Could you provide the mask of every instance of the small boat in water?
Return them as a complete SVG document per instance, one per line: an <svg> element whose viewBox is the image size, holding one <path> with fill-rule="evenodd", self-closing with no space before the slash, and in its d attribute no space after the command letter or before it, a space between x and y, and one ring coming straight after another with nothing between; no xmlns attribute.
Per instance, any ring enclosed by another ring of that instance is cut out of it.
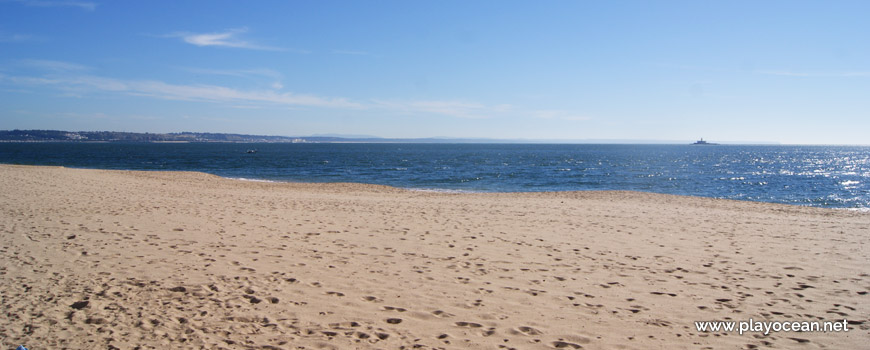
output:
<svg viewBox="0 0 870 350"><path fill-rule="evenodd" d="M245 152L249 154L256 153L257 153L257 150L255 149L250 149Z"/></svg>
<svg viewBox="0 0 870 350"><path fill-rule="evenodd" d="M715 143L711 143L706 141L702 138L698 141L697 141L691 145L718 145Z"/></svg>

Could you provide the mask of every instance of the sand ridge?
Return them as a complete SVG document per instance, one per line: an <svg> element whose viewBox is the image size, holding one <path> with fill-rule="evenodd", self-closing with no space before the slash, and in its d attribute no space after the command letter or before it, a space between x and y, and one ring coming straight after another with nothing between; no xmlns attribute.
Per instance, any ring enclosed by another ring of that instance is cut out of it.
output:
<svg viewBox="0 0 870 350"><path fill-rule="evenodd" d="M4 315L0 320L0 338L8 349L23 343L32 349L163 349L377 349L616 349L863 348L870 337L870 248L870 214L771 204L628 192L580 192L463 194L420 192L375 185L267 183L232 180L202 173L113 171L0 165L0 269ZM693 321L750 319L779 321L850 321L850 333L711 334L695 331Z"/></svg>

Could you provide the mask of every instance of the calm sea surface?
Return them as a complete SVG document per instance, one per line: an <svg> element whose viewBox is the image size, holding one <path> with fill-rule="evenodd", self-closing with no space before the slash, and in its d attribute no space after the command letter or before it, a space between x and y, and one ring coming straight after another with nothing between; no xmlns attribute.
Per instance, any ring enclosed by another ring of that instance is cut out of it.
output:
<svg viewBox="0 0 870 350"><path fill-rule="evenodd" d="M157 144L122 143L0 143L0 163L42 165L105 169L200 171L231 178L279 181L373 183L413 189L491 192L605 190L628 190L839 208L870 208L870 147L818 146L566 145L512 144ZM247 149L257 149L258 153L248 154Z"/></svg>

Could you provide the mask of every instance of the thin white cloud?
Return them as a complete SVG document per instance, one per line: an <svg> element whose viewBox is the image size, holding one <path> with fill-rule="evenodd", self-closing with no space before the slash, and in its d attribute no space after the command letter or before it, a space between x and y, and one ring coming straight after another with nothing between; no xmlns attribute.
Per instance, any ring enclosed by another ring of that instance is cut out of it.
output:
<svg viewBox="0 0 870 350"><path fill-rule="evenodd" d="M23 4L27 6L40 7L73 7L88 11L94 11L98 5L93 2L71 1L59 1L37 0L11 0Z"/></svg>
<svg viewBox="0 0 870 350"><path fill-rule="evenodd" d="M257 44L240 38L241 34L247 33L248 29L243 27L243 28L230 29L222 32L210 33L201 33L179 32L166 35L166 37L176 37L189 44L202 47L220 47L259 50L272 51L288 51L300 53L311 53L305 50L290 49Z"/></svg>
<svg viewBox="0 0 870 350"><path fill-rule="evenodd" d="M258 46L236 38L237 34L246 32L246 29L238 29L220 33L190 34L185 34L180 37L186 42L198 46L221 46L239 48L259 48Z"/></svg>
<svg viewBox="0 0 870 350"><path fill-rule="evenodd" d="M26 34L6 33L0 32L0 42L5 43L9 43L24 42L31 41L36 39L34 36Z"/></svg>
<svg viewBox="0 0 870 350"><path fill-rule="evenodd" d="M234 108L262 108L272 106L279 106L287 108L330 108L335 109L381 111L386 113L415 116L431 115L471 119L536 117L540 118L566 120L587 120L591 118L557 110L524 110L508 104L497 104L493 105L467 101L433 100L382 100L354 101L339 97L327 97L310 94L303 94L280 91L285 87L279 83L275 83L271 88L246 90L216 85L194 84L190 85L176 84L153 80L125 80L84 74L74 71L52 71L51 66L65 66L61 64L53 64L49 62L39 62L45 65L49 74L41 76L12 76L0 74L0 86L9 85L16 87L49 87L62 92L64 96L82 97L98 93L109 93L136 96L142 96L166 100L192 101L222 104Z"/></svg>
<svg viewBox="0 0 870 350"><path fill-rule="evenodd" d="M343 108L361 108L360 104L349 101L343 98L331 98L305 94L281 93L271 90L240 90L221 86L207 85L178 85L157 81L133 81L125 83L125 91L134 94L150 96L167 99L220 102L259 102L272 103L280 105Z"/></svg>
<svg viewBox="0 0 870 350"><path fill-rule="evenodd" d="M283 89L283 76L281 73L274 70L262 68L252 69L209 69L189 67L179 67L179 69L196 74L215 75L242 78L253 80L261 80L265 78L273 81L267 85L276 90Z"/></svg>
<svg viewBox="0 0 870 350"><path fill-rule="evenodd" d="M287 92L280 92L273 90L242 90L212 85L189 85L171 84L159 81L143 80L124 80L87 75L69 77L36 77L0 76L0 80L22 85L42 85L54 87L65 92L83 94L90 92L114 92L140 96L147 96L161 99L232 103L269 103L278 105L341 108L363 108L361 104L349 101L343 98L332 98L306 94L298 94Z"/></svg>
<svg viewBox="0 0 870 350"><path fill-rule="evenodd" d="M24 59L17 62L19 66L29 67L43 70L59 72L62 71L82 71L89 70L90 67L74 63L53 60L33 59Z"/></svg>

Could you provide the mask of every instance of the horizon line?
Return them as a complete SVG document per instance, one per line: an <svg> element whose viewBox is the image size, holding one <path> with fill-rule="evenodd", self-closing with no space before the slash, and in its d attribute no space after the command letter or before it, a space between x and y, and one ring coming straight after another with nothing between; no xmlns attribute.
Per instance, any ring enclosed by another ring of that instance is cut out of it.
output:
<svg viewBox="0 0 870 350"><path fill-rule="evenodd" d="M597 139L587 138L583 139L511 138L475 137L432 136L424 137L386 137L371 135L355 135L326 133L301 136L250 134L229 132L186 131L168 132L146 132L102 130L79 130L75 131L52 129L7 129L0 132L25 131L46 131L72 133L89 133L112 132L117 133L169 135L176 134L200 134L233 135L252 137L271 137L293 139L311 139L324 138L341 139L333 141L319 141L336 143L343 141L357 143L416 143L423 140L437 140L443 143L517 143L540 144L651 144L666 145L670 144L679 145L694 142L690 140L644 139L631 139L605 138ZM870 146L870 144L801 143L783 143L776 141L714 141L721 145L788 145L827 146ZM95 142L93 141L69 140L49 140L45 142ZM41 141L11 140L5 140L0 142L39 142Z"/></svg>

